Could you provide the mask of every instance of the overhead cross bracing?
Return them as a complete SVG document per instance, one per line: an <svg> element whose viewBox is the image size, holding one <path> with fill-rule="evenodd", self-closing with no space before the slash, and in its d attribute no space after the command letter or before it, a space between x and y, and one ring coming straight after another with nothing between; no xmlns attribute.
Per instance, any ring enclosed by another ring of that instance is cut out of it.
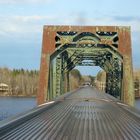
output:
<svg viewBox="0 0 140 140"><path fill-rule="evenodd" d="M44 102L49 101L58 96L61 95L70 90L69 81L69 74L72 69L77 66L98 66L102 68L106 73L106 92L118 98L128 104L133 105L134 101L134 94L132 68L131 46L131 42L130 27L116 26L44 26L43 35L43 42L41 62L40 77L39 87L38 94L38 103L40 104Z"/></svg>
<svg viewBox="0 0 140 140"><path fill-rule="evenodd" d="M0 123L0 139L4 140L23 139L31 140L40 139L40 140L45 139L51 140L55 139L62 140L93 140L91 139L99 140L103 139L112 140L127 139L131 140L140 140L140 112L129 106L134 104L132 65L130 27L114 26L44 26L43 35L40 76L38 95L38 104L42 104L38 108L34 109L26 114L21 115L17 118L10 119ZM93 66L100 66L106 73L106 94L101 92L94 88L88 86L79 88L75 91L67 93L70 89L69 82L69 73L76 65Z"/></svg>

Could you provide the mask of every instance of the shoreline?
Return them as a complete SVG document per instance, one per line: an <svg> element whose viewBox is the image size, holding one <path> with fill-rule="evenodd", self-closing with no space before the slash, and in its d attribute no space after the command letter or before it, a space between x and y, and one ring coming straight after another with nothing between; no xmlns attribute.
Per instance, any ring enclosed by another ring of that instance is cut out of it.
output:
<svg viewBox="0 0 140 140"><path fill-rule="evenodd" d="M34 95L29 96L21 95L0 95L0 97L22 97L20 98L24 97L22 98L29 98L27 97L32 98L36 98L36 96Z"/></svg>

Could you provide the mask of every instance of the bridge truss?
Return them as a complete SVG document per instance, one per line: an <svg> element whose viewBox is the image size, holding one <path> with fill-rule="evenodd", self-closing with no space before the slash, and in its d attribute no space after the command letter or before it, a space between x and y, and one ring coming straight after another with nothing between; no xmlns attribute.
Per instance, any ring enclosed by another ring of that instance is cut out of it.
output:
<svg viewBox="0 0 140 140"><path fill-rule="evenodd" d="M44 26L43 39L43 43L41 61L40 77L38 97L38 103L40 104L48 100L50 100L67 92L70 90L69 83L69 72L76 66L98 66L102 68L106 73L106 92L124 101L124 102L132 105L134 101L133 88L132 67L131 50L130 27L116 27L108 26L110 27L92 26Z"/></svg>

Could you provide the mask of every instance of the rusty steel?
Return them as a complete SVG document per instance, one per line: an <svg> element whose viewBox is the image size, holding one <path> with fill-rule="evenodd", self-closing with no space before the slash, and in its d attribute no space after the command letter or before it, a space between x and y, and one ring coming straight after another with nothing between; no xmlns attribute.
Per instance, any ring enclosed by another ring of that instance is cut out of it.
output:
<svg viewBox="0 0 140 140"><path fill-rule="evenodd" d="M41 60L40 75L38 95L37 100L38 98L38 104L42 104L48 100L50 100L54 97L64 93L65 91L64 87L68 86L69 81L68 76L68 72L72 69L77 65L97 65L104 69L107 73L107 87L106 92L110 92L108 93L117 97L116 92L120 92L121 100L128 104L133 105L134 101L134 93L132 71L133 73L132 63L131 40L130 27L122 26L44 26L43 33L43 38ZM90 60L96 57L95 62L83 64L83 60L89 58L90 55ZM103 55L107 57L107 56L111 55L110 58L103 60ZM116 80L113 85L112 79ZM59 51L63 54L58 55ZM117 66L118 70L114 68ZM55 57L55 62L53 61ZM65 90L67 91L69 87ZM116 88L118 85L118 89ZM109 71L112 70L112 72ZM119 76L116 75L119 74Z"/></svg>

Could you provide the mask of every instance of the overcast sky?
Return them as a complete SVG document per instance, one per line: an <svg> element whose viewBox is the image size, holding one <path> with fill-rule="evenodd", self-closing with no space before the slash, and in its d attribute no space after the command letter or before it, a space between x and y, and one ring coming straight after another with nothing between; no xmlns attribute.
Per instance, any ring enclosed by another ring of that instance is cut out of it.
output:
<svg viewBox="0 0 140 140"><path fill-rule="evenodd" d="M96 0L0 0L0 67L18 68L33 69L39 69L40 65L41 44L42 40L42 31L43 25L94 25L92 26L99 25L122 25L131 26L132 36L133 63L134 68L140 68L140 0L100 0L102 1ZM89 73L84 69L81 69L83 74L91 74L94 73L91 69Z"/></svg>

